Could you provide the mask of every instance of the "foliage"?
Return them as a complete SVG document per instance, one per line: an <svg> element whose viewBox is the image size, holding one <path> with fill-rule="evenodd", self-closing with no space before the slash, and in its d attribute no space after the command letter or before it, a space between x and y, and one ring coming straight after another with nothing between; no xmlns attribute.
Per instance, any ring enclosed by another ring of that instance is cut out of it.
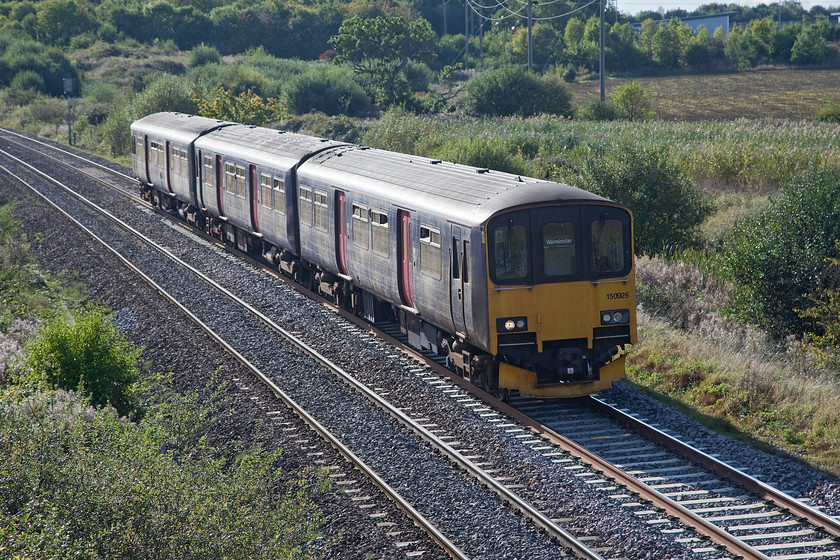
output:
<svg viewBox="0 0 840 560"><path fill-rule="evenodd" d="M583 161L575 185L627 205L634 214L635 234L635 253L640 254L657 254L666 246L690 246L695 240L697 227L710 214L712 207L704 198L702 194L679 169L665 150L626 141L608 150L594 148Z"/></svg>
<svg viewBox="0 0 840 560"><path fill-rule="evenodd" d="M90 307L74 314L72 321L67 315L59 314L43 326L37 338L28 349L27 368L31 379L49 386L72 390L89 395L93 404L99 406L110 404L123 416L133 409L132 399L139 376L138 360L142 349L134 347L119 331L109 315L100 308Z"/></svg>
<svg viewBox="0 0 840 560"><path fill-rule="evenodd" d="M519 147L515 144L499 138L477 138L473 137L449 142L440 147L436 153L439 158L461 164L507 172L512 174L527 175L529 169L523 158Z"/></svg>
<svg viewBox="0 0 840 560"><path fill-rule="evenodd" d="M650 92L644 88L640 82L634 81L629 81L618 86L612 91L612 96L615 103L621 110L624 116L631 120L644 120L654 117L654 112Z"/></svg>
<svg viewBox="0 0 840 560"><path fill-rule="evenodd" d="M419 62L430 62L434 54L435 37L430 25L426 20L420 19L408 21L401 17L379 17L369 19L353 17L343 22L337 34L330 39L330 43L339 53L332 61L338 64L347 63L357 74L369 78L376 92L377 102L390 106L405 101L411 95L404 73L410 59Z"/></svg>
<svg viewBox="0 0 840 560"><path fill-rule="evenodd" d="M78 84L79 75L76 69L60 49L53 47L47 47L29 39L22 39L18 37L7 37L5 48L0 49L0 70L4 70L3 75L0 79L0 85L12 83L17 75L25 72L27 87L31 88L33 83L31 74L35 73L41 78L37 84L37 91L55 96L63 96L63 78L71 78Z"/></svg>
<svg viewBox="0 0 840 560"><path fill-rule="evenodd" d="M303 114L313 111L319 111L329 115L363 116L369 113L371 108L371 103L361 86L354 81L352 72L342 67L329 66L323 65L314 68L290 80L284 89L283 99L290 112L294 114Z"/></svg>
<svg viewBox="0 0 840 560"><path fill-rule="evenodd" d="M743 320L761 326L777 338L804 333L813 330L813 322L797 312L809 307L808 294L813 294L827 278L828 268L827 258L837 257L834 241L840 239L840 190L836 189L840 181L840 166L834 166L804 171L786 183L779 198L772 201L765 210L744 220L735 227L724 248L724 262L727 273L736 288L733 310Z"/></svg>
<svg viewBox="0 0 840 560"><path fill-rule="evenodd" d="M819 121L840 124L840 98L830 101L820 108L816 116L816 120Z"/></svg>
<svg viewBox="0 0 840 560"><path fill-rule="evenodd" d="M826 55L825 40L818 26L813 25L804 28L797 36L791 51L791 55L790 59L792 63L806 65L823 63Z"/></svg>
<svg viewBox="0 0 840 560"><path fill-rule="evenodd" d="M221 64L221 56L219 52L215 47L202 44L193 48L188 54L186 62L187 67L192 68L206 65L212 63Z"/></svg>
<svg viewBox="0 0 840 560"><path fill-rule="evenodd" d="M71 393L57 391L25 397L9 390L0 394L0 531L4 556L31 558L111 558L204 559L246 558L261 559L301 559L314 557L307 545L317 537L322 515L311 500L317 489L304 477L288 481L276 466L279 454L254 445L222 454L210 439L200 437L210 414L218 414L218 398L209 405L196 395L179 396L168 391L148 403L147 415L137 424L119 419L112 409L93 409Z"/></svg>
<svg viewBox="0 0 840 560"><path fill-rule="evenodd" d="M611 121L621 118L622 114L620 109L613 99L607 99L603 102L597 97L593 97L588 104L578 109L576 113L577 118L586 120L603 121Z"/></svg>
<svg viewBox="0 0 840 560"><path fill-rule="evenodd" d="M506 66L493 70L489 70L471 79L466 86L467 99L466 104L467 111L475 115L502 116L518 115L527 116L543 113L569 116L571 112L571 98L561 77L555 74L538 75L515 66Z"/></svg>
<svg viewBox="0 0 840 560"><path fill-rule="evenodd" d="M800 316L804 319L813 321L816 328L814 332L809 333L810 340L817 353L818 363L821 367L837 370L840 365L840 258L834 257L825 258L826 268L823 280L808 296L811 305L806 309L798 311ZM835 240L834 254L840 255L840 240Z"/></svg>
<svg viewBox="0 0 840 560"><path fill-rule="evenodd" d="M203 99L191 92L191 97L197 103L199 116L251 125L262 126L282 119L287 116L286 108L279 104L276 99L272 98L265 100L251 90L235 96L232 91L219 86L209 99Z"/></svg>

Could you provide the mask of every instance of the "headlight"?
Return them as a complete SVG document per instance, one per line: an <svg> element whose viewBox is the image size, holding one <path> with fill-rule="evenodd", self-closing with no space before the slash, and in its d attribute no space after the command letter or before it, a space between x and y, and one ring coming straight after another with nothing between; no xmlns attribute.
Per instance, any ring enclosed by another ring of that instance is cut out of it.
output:
<svg viewBox="0 0 840 560"><path fill-rule="evenodd" d="M508 317L504 318L499 318L496 320L497 328L497 332L519 332L527 330L527 317Z"/></svg>
<svg viewBox="0 0 840 560"><path fill-rule="evenodd" d="M628 308L623 310L617 310L601 311L601 325L616 325L629 323L630 319L630 314Z"/></svg>

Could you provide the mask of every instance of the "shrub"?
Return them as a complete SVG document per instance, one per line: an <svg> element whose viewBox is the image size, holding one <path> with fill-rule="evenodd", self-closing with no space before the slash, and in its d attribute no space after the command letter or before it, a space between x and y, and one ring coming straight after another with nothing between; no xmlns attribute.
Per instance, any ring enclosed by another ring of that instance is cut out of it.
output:
<svg viewBox="0 0 840 560"><path fill-rule="evenodd" d="M283 99L289 111L298 115L316 111L331 115L363 116L369 113L371 109L371 103L365 92L359 84L355 82L351 71L341 67L323 65L314 68L292 79L284 89Z"/></svg>
<svg viewBox="0 0 840 560"><path fill-rule="evenodd" d="M219 52L215 47L202 44L195 47L187 54L186 65L188 68L192 68L206 65L212 63L220 64L222 60Z"/></svg>
<svg viewBox="0 0 840 560"><path fill-rule="evenodd" d="M551 74L541 77L532 72L528 72L516 66L506 66L496 69L487 71L471 79L466 86L467 99L466 104L467 111L476 115L503 116L517 115L530 116L542 113L550 114L571 115L571 99L562 79L555 74Z"/></svg>
<svg viewBox="0 0 840 560"><path fill-rule="evenodd" d="M507 143L504 139L496 138L466 138L451 141L443 145L436 153L439 158L465 165L507 172L522 175L528 175L528 168L517 148Z"/></svg>
<svg viewBox="0 0 840 560"><path fill-rule="evenodd" d="M821 107L816 116L816 120L823 122L840 123L840 99L834 99Z"/></svg>
<svg viewBox="0 0 840 560"><path fill-rule="evenodd" d="M73 320L63 314L46 323L29 349L26 365L32 379L48 386L78 391L89 395L93 404L99 406L110 404L123 416L132 410L132 398L139 375L138 360L142 349L133 346L119 331L109 315L100 308L90 307L83 311L76 313Z"/></svg>
<svg viewBox="0 0 840 560"><path fill-rule="evenodd" d="M108 409L93 410L75 395L59 391L21 399L8 393L0 395L0 529L4 558L145 558L161 560L241 558L272 560L313 557L308 545L317 539L322 516L311 498L320 488L303 476L286 478L276 465L280 454L254 445L222 453L214 442L198 437L195 421L217 413L196 395L165 395L138 424L122 421Z"/></svg>
<svg viewBox="0 0 840 560"><path fill-rule="evenodd" d="M9 101L15 104L25 104L31 102L34 97L39 93L43 92L45 88L44 82L40 75L34 71L30 70L23 70L15 75L9 86L6 96Z"/></svg>
<svg viewBox="0 0 840 560"><path fill-rule="evenodd" d="M609 149L590 149L587 157L583 157L577 182L577 186L624 204L630 208L634 215L635 241L635 253L640 254L656 254L666 247L691 246L695 241L698 227L711 212L712 206L704 197L701 190L694 186L688 178L669 157L667 149L640 145L628 141Z"/></svg>
<svg viewBox="0 0 840 560"><path fill-rule="evenodd" d="M622 117L621 111L614 101L609 99L602 101L598 98L594 98L589 103L578 110L576 116L581 119L585 120L604 121L611 121L616 120Z"/></svg>
<svg viewBox="0 0 840 560"><path fill-rule="evenodd" d="M626 118L633 120L646 120L654 116L654 112L650 92L643 87L640 82L632 81L620 85L615 88L612 95L614 102L621 110Z"/></svg>
<svg viewBox="0 0 840 560"><path fill-rule="evenodd" d="M761 212L740 222L724 245L724 264L728 275L736 287L732 310L743 319L766 329L776 338L804 333L814 328L812 320L799 314L797 310L807 309L810 305L808 294L814 293L826 278L829 264L825 259L838 257L834 242L840 238L840 165L807 171L795 176L785 184L780 197L774 200Z"/></svg>

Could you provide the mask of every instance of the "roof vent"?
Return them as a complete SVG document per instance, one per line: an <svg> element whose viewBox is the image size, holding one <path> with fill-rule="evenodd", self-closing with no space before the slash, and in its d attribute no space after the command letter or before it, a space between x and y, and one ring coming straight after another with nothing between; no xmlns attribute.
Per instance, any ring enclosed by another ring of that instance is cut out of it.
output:
<svg viewBox="0 0 840 560"><path fill-rule="evenodd" d="M363 151L368 150L371 148L368 146L360 146L359 149Z"/></svg>
<svg viewBox="0 0 840 560"><path fill-rule="evenodd" d="M434 165L442 163L442 160L431 160L430 163Z"/></svg>
<svg viewBox="0 0 840 560"><path fill-rule="evenodd" d="M487 168L483 168L481 169L477 169L476 172L480 174L488 173L490 170Z"/></svg>

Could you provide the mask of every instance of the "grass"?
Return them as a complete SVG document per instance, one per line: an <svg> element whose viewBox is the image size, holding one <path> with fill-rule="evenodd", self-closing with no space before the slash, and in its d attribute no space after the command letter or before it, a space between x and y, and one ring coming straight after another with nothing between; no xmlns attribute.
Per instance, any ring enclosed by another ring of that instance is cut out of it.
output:
<svg viewBox="0 0 840 560"><path fill-rule="evenodd" d="M837 99L840 88L840 70L789 69L757 70L733 73L645 78L633 78L650 91L658 118L664 120L694 121L778 118L782 119L805 120L813 119L820 109L831 101ZM596 81L569 85L569 90L573 93L575 105L582 106L599 95L599 85ZM616 87L628 79L610 79L606 83L606 96Z"/></svg>
<svg viewBox="0 0 840 560"><path fill-rule="evenodd" d="M749 441L758 440L770 447L784 450L836 475L840 475L840 448L835 444L840 438L840 381L834 372L817 369L808 347L796 341L788 341L784 347L772 343L761 333L729 321L723 313L729 287L704 277L691 265L655 257L637 259L640 310L638 314L640 341L628 357L628 379L670 404L681 403L680 408L691 411L693 416L715 430Z"/></svg>

